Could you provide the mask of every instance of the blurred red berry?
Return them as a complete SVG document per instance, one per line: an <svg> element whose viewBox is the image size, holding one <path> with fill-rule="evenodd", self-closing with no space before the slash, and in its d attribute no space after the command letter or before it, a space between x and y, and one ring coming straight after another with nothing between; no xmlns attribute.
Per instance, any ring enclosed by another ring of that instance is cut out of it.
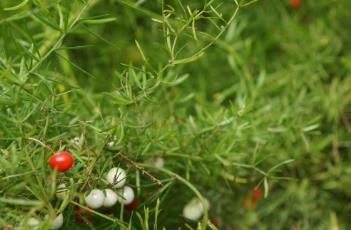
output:
<svg viewBox="0 0 351 230"><path fill-rule="evenodd" d="M247 208L252 209L256 207L256 203L262 198L263 194L263 192L261 188L259 187L254 187L256 188L252 188L250 191L242 201L242 204L247 207Z"/></svg>
<svg viewBox="0 0 351 230"><path fill-rule="evenodd" d="M299 8L301 4L301 0L290 0L290 6L294 9L298 9Z"/></svg>
<svg viewBox="0 0 351 230"><path fill-rule="evenodd" d="M81 215L81 208L79 207L77 207L75 208L76 214L75 218L77 222L83 223L84 221Z"/></svg>
<svg viewBox="0 0 351 230"><path fill-rule="evenodd" d="M219 225L220 221L219 218L211 218L207 221L210 221L208 222L218 228L220 224Z"/></svg>
<svg viewBox="0 0 351 230"><path fill-rule="evenodd" d="M52 169L56 169L61 172L67 171L67 170L71 168L74 162L74 160L71 153L70 153L66 151L59 151L61 152L54 153L49 159L49 164Z"/></svg>
<svg viewBox="0 0 351 230"><path fill-rule="evenodd" d="M138 205L138 201L136 197L135 197L131 203L127 205L125 205L125 208L130 211L134 210L137 206Z"/></svg>
<svg viewBox="0 0 351 230"><path fill-rule="evenodd" d="M252 195L252 199L255 201L258 201L263 195L263 193L260 187L256 187L251 190Z"/></svg>
<svg viewBox="0 0 351 230"><path fill-rule="evenodd" d="M93 216L92 213L87 210L83 209L79 208L81 207L77 207L75 208L76 214L75 219L76 221L81 223L85 223L86 220L92 220Z"/></svg>

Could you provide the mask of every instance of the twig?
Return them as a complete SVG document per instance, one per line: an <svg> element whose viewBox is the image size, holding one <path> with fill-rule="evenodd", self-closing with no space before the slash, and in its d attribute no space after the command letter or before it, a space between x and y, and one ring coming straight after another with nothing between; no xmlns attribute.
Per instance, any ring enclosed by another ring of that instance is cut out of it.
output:
<svg viewBox="0 0 351 230"><path fill-rule="evenodd" d="M52 148L41 141L35 138L29 137L25 139L33 141L35 142L46 148L52 152L53 154L54 152L54 150Z"/></svg>
<svg viewBox="0 0 351 230"><path fill-rule="evenodd" d="M129 164L136 168L137 169L142 172L142 174L147 176L148 177L155 183L159 186L162 186L162 182L147 171L142 167L132 160L130 159L120 151L121 152L118 152L116 156L118 156L120 157Z"/></svg>
<svg viewBox="0 0 351 230"><path fill-rule="evenodd" d="M85 174L86 179L84 183L80 188L80 191L83 191L86 186L90 181L91 175L93 171L95 163L96 163L101 155L100 153L94 160L90 166L89 164L89 167L86 176Z"/></svg>

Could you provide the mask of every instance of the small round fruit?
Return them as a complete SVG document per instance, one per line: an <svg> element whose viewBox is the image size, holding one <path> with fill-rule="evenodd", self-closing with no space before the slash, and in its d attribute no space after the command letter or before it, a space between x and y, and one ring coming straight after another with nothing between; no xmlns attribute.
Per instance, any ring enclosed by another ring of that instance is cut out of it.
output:
<svg viewBox="0 0 351 230"><path fill-rule="evenodd" d="M105 196L103 204L104 207L111 207L115 205L117 201L118 197L118 196L113 190L109 189L106 189L104 190Z"/></svg>
<svg viewBox="0 0 351 230"><path fill-rule="evenodd" d="M214 225L216 228L219 228L220 224L220 219L215 217L213 218L211 218L208 220L210 224Z"/></svg>
<svg viewBox="0 0 351 230"><path fill-rule="evenodd" d="M154 166L157 168L163 168L165 164L165 162L163 158L161 157L157 157L159 158L156 158L154 162Z"/></svg>
<svg viewBox="0 0 351 230"><path fill-rule="evenodd" d="M63 224L63 215L61 214L59 214L53 221L51 224L51 229L59 229Z"/></svg>
<svg viewBox="0 0 351 230"><path fill-rule="evenodd" d="M202 202L198 197L194 198L184 207L183 212L183 216L188 219L194 221L196 221L200 219L206 210L207 211L209 208L209 203L205 198Z"/></svg>
<svg viewBox="0 0 351 230"><path fill-rule="evenodd" d="M119 202L124 205L128 205L132 203L135 197L135 196L134 192L132 188L128 186L126 186L124 187L118 191L118 202Z"/></svg>
<svg viewBox="0 0 351 230"><path fill-rule="evenodd" d="M70 140L70 144L71 143L78 146L80 145L81 139L79 136L78 136L74 137L74 138Z"/></svg>
<svg viewBox="0 0 351 230"><path fill-rule="evenodd" d="M301 4L301 0L290 0L290 6L294 9L298 9L299 8Z"/></svg>
<svg viewBox="0 0 351 230"><path fill-rule="evenodd" d="M134 210L137 206L138 204L138 199L135 197L131 203L127 205L125 205L125 208L130 211Z"/></svg>
<svg viewBox="0 0 351 230"><path fill-rule="evenodd" d="M61 199L62 200L69 194L69 190L67 189L66 184L62 183L63 184L59 184L57 187L56 191L56 195L57 199Z"/></svg>
<svg viewBox="0 0 351 230"><path fill-rule="evenodd" d="M256 187L251 190L252 195L252 199L255 201L258 201L263 195L263 193L261 189L262 188Z"/></svg>
<svg viewBox="0 0 351 230"><path fill-rule="evenodd" d="M93 209L97 209L103 206L104 201L105 197L103 191L102 191L98 189L94 189L86 196L85 197L85 201L88 207L92 208Z"/></svg>
<svg viewBox="0 0 351 230"><path fill-rule="evenodd" d="M76 212L75 219L77 222L84 223L84 219L81 212L81 208L80 207L76 207L75 210Z"/></svg>
<svg viewBox="0 0 351 230"><path fill-rule="evenodd" d="M35 218L31 217L30 217L27 222L27 225L34 229L35 229L37 228L39 224L39 220Z"/></svg>
<svg viewBox="0 0 351 230"><path fill-rule="evenodd" d="M70 153L66 151L59 151L61 152L54 153L49 159L49 164L52 169L56 169L61 172L67 171L67 170L71 168L74 162L74 160L71 153Z"/></svg>
<svg viewBox="0 0 351 230"><path fill-rule="evenodd" d="M121 168L113 167L115 168L110 169L106 176L106 180L111 184L112 184L114 188L119 188L123 187L126 181L126 171Z"/></svg>
<svg viewBox="0 0 351 230"><path fill-rule="evenodd" d="M110 149L111 148L115 145L115 142L113 141L111 141L107 143L107 145Z"/></svg>
<svg viewBox="0 0 351 230"><path fill-rule="evenodd" d="M85 209L79 208L81 207L77 207L75 208L76 214L75 218L77 222L83 223L88 220L89 221L91 221L93 218L93 216L91 212Z"/></svg>

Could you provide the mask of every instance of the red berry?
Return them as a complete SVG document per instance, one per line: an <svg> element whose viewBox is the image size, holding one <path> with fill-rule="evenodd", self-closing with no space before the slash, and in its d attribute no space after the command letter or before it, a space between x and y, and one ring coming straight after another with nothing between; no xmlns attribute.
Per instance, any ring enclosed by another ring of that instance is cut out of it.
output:
<svg viewBox="0 0 351 230"><path fill-rule="evenodd" d="M256 187L251 190L252 195L252 199L255 201L259 200L262 196L263 194L263 193L260 187Z"/></svg>
<svg viewBox="0 0 351 230"><path fill-rule="evenodd" d="M81 211L80 207L77 207L75 208L76 214L75 218L77 222L83 223L84 222L83 219L81 215Z"/></svg>
<svg viewBox="0 0 351 230"><path fill-rule="evenodd" d="M207 221L210 221L208 222L218 228L220 224L219 225L220 221L219 218L211 218Z"/></svg>
<svg viewBox="0 0 351 230"><path fill-rule="evenodd" d="M125 205L125 208L130 211L134 210L137 206L138 205L138 201L136 197L135 197L131 203L127 205Z"/></svg>
<svg viewBox="0 0 351 230"><path fill-rule="evenodd" d="M299 8L301 4L301 0L290 0L290 6L294 9L298 9Z"/></svg>
<svg viewBox="0 0 351 230"><path fill-rule="evenodd" d="M81 207L77 207L75 208L76 214L75 218L77 222L83 223L87 220L91 221L93 217L92 213L86 210L79 208Z"/></svg>
<svg viewBox="0 0 351 230"><path fill-rule="evenodd" d="M52 169L56 169L61 172L63 172L71 168L74 162L74 160L71 154L71 153L65 151L61 151L52 155L49 159L49 164Z"/></svg>

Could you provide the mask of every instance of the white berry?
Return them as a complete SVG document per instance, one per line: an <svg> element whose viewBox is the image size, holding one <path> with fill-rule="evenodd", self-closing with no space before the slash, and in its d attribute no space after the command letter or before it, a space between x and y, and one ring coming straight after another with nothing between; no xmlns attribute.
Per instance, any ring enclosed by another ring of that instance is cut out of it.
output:
<svg viewBox="0 0 351 230"><path fill-rule="evenodd" d="M206 210L207 211L209 208L209 204L207 200L205 198L202 202L199 198L194 198L184 207L183 212L183 216L188 219L194 221L196 221L200 219Z"/></svg>
<svg viewBox="0 0 351 230"><path fill-rule="evenodd" d="M56 195L57 198L62 200L63 199L69 194L69 190L66 188L66 184L62 183L63 184L60 184L57 186Z"/></svg>
<svg viewBox="0 0 351 230"><path fill-rule="evenodd" d="M123 203L121 204L127 205L133 202L133 201L135 197L134 192L132 188L128 186L126 186L124 187L118 191L118 202Z"/></svg>
<svg viewBox="0 0 351 230"><path fill-rule="evenodd" d="M33 228L36 227L38 227L39 223L39 220L35 218L31 217L30 217L27 222L27 225Z"/></svg>
<svg viewBox="0 0 351 230"><path fill-rule="evenodd" d="M115 205L117 201L118 197L118 196L113 190L109 189L105 189L104 191L105 195L103 206L106 207L111 207Z"/></svg>
<svg viewBox="0 0 351 230"><path fill-rule="evenodd" d="M107 146L111 148L115 145L115 142L113 141L111 141L107 143Z"/></svg>
<svg viewBox="0 0 351 230"><path fill-rule="evenodd" d="M104 192L98 189L94 189L85 197L85 201L87 205L87 206L93 209L97 209L103 206L104 201L105 197Z"/></svg>
<svg viewBox="0 0 351 230"><path fill-rule="evenodd" d="M163 168L165 163L164 159L161 157L159 157L155 159L154 164L156 168Z"/></svg>
<svg viewBox="0 0 351 230"><path fill-rule="evenodd" d="M63 215L61 214L59 214L53 221L51 224L51 229L59 229L63 224Z"/></svg>
<svg viewBox="0 0 351 230"><path fill-rule="evenodd" d="M119 188L123 187L126 181L126 171L121 168L113 167L115 168L110 169L110 170L107 174L106 179L109 183L113 185L114 188Z"/></svg>
<svg viewBox="0 0 351 230"><path fill-rule="evenodd" d="M79 146L80 145L80 141L81 141L80 137L77 136L70 140L71 143L76 145Z"/></svg>

